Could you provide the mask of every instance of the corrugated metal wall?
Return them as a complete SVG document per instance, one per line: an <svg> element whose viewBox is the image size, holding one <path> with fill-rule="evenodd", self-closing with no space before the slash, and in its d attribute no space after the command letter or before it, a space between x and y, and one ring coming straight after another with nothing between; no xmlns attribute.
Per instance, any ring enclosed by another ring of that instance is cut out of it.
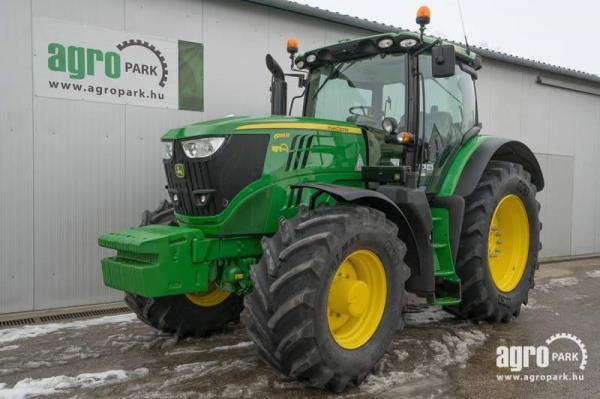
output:
<svg viewBox="0 0 600 399"><path fill-rule="evenodd" d="M264 65L264 54L270 52L287 66L284 42L290 36L297 36L303 49L315 48L341 39L365 35L365 31L239 1L195 0L162 1L120 0L95 1L89 0L5 0L0 3L1 49L6 58L0 64L1 88L0 111L0 313L119 300L121 293L103 287L98 259L107 253L97 247L96 240L99 233L137 224L141 210L155 206L165 195L159 138L170 127L229 114L268 114L268 73ZM513 65L488 62L479 82L480 110L485 132L519 138L529 144L540 157L547 179L547 188L542 194L544 226L544 256L600 252L600 191L593 181L599 181L600 159L594 156L600 149L600 97L541 86L535 83L537 72ZM205 43L205 109L203 113L35 97L32 85L32 17L45 17L125 31L171 37Z"/></svg>
<svg viewBox="0 0 600 399"><path fill-rule="evenodd" d="M538 195L542 206L541 217L543 223L542 238L543 246L542 257L600 253L600 187L597 183L600 177L600 96L547 86L536 83L539 75L559 80L567 84L582 83L571 79L505 63L486 60L478 82L479 107L484 133L522 140L536 153L545 175L546 188Z"/></svg>

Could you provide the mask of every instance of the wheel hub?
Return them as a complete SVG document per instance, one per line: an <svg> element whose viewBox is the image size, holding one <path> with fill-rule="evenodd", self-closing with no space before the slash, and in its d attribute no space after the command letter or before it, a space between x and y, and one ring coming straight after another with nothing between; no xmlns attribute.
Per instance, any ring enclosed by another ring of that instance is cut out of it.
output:
<svg viewBox="0 0 600 399"><path fill-rule="evenodd" d="M525 271L529 252L529 222L527 212L522 201L517 195L509 194L502 198L497 205L492 217L488 237L488 263L491 276L494 283L501 292L510 292L518 285Z"/></svg>
<svg viewBox="0 0 600 399"><path fill-rule="evenodd" d="M348 255L340 265L336 271L329 289L327 307L327 315L328 325L332 336L338 345L345 349L355 349L365 344L375 332L383 316L387 293L387 285L385 269L381 260L376 254L368 250L357 250Z"/></svg>
<svg viewBox="0 0 600 399"><path fill-rule="evenodd" d="M357 280L350 280L350 277L342 277L332 285L330 296L330 307L334 312L352 316L355 317L360 316L366 310L370 297L370 291L368 286L365 282Z"/></svg>

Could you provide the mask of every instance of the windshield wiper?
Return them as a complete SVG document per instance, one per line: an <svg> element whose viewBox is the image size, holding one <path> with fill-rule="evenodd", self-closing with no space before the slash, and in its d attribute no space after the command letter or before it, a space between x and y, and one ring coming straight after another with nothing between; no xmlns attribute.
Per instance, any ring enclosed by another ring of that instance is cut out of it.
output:
<svg viewBox="0 0 600 399"><path fill-rule="evenodd" d="M347 63L341 62L328 74L326 78L317 89L311 98L313 101L321 90L329 81L335 77L342 75L341 68ZM344 72L349 69L352 65L356 63L356 61L354 61L347 65L347 66L344 70ZM355 87L351 81L345 77L347 82L350 87Z"/></svg>

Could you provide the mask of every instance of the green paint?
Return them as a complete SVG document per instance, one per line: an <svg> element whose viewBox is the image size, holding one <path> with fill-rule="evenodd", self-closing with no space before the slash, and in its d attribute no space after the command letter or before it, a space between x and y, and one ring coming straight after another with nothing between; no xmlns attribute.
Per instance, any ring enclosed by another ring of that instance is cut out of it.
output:
<svg viewBox="0 0 600 399"><path fill-rule="evenodd" d="M440 189L437 195L440 197L445 197L453 195L460 178L465 167L470 158L480 144L489 138L491 136L480 136L478 135L471 138L465 143L462 146L455 156L447 172Z"/></svg>
<svg viewBox="0 0 600 399"><path fill-rule="evenodd" d="M450 242L449 215L449 211L444 208L431 208L433 225L432 238L434 250L434 273L435 277L440 278L454 284L460 284L460 279L456 273L453 258ZM436 304L443 305L448 305L460 302L460 297L456 298L443 297L441 298L436 297Z"/></svg>
<svg viewBox="0 0 600 399"><path fill-rule="evenodd" d="M98 240L101 246L118 250L116 257L102 259L105 284L111 287L148 296L159 296L206 290L210 281L214 281L222 288L241 294L251 289L252 283L249 278L248 268L261 256L260 238L277 232L279 217L290 218L297 214L296 190L289 189L292 184L316 182L364 187L360 173L354 170L358 157L367 158L363 135L326 130L303 129L297 126L291 129L281 128L237 129L243 126L273 123L304 123L349 127L353 124L310 118L278 117L255 118L239 117L199 123L172 130L163 136L163 140L184 139L201 136L240 134L265 134L270 136L262 176L240 191L220 214L209 216L175 215L181 227L150 226L104 235ZM434 225L432 236L435 250L435 276L457 282L450 248L447 210L434 208L432 212ZM470 156L485 137L473 137L457 152L442 186L441 194L451 195ZM293 160L302 155L301 151L293 151L292 140L299 135L313 135L313 143L305 168L285 168L289 157ZM307 205L312 191L307 189L302 192L299 204ZM438 298L438 303L456 300L452 298ZM324 195L321 201L335 203L331 198ZM185 177L185 171L176 170L176 175Z"/></svg>
<svg viewBox="0 0 600 399"><path fill-rule="evenodd" d="M248 270L262 254L260 239L277 231L279 217L290 218L298 212L297 191L290 189L291 185L306 182L318 182L363 187L360 172L354 170L358 157L366 158L365 140L362 134L337 132L335 126L357 127L348 123L308 118L277 117L273 118L247 118L239 117L200 123L169 131L162 139L181 139L202 136L241 134L264 134L270 136L262 176L240 191L220 214L209 216L196 216L176 215L180 226L147 226L104 235L98 239L101 246L117 250L117 256L101 260L106 286L151 297L205 291L212 280L220 287L240 294L250 291L252 285ZM304 135L314 136L305 168L295 167L286 168L288 157L294 160L305 153L292 150L294 137ZM301 122L334 126L333 131L296 128L266 128L241 130L237 127L253 124L263 124L271 122ZM298 204L307 205L313 190L304 189ZM319 201L335 202L327 196L323 196ZM289 150L280 151L281 146Z"/></svg>
<svg viewBox="0 0 600 399"><path fill-rule="evenodd" d="M105 258L101 261L105 285L125 291L148 296L170 295L179 293L203 291L207 290L209 266L207 262L196 262L190 249L192 242L205 239L203 233L197 229L158 225L153 225L107 234L100 236L98 241L100 246L116 250L118 256Z"/></svg>
<svg viewBox="0 0 600 399"><path fill-rule="evenodd" d="M102 267L105 285L121 290L151 297L206 291L210 282L222 277L213 271L222 270L222 263L234 261L239 265L237 274L244 274L239 280L226 278L232 291L244 292L251 288L248 271L249 264L254 263L261 253L260 241L258 237L209 238L199 229L173 226L152 225L101 235L98 241L100 246L118 251L116 256L102 259Z"/></svg>
<svg viewBox="0 0 600 399"><path fill-rule="evenodd" d="M208 121L200 122L182 127L169 130L166 134L162 136L162 141L193 138L199 136L224 135L233 134L253 134L260 133L260 130L237 130L238 127L253 124L276 123L317 123L343 127L356 128L353 123L307 117L296 117L274 116L259 117L233 116ZM262 131L269 134L274 133L292 132L290 129L275 129L275 132L270 129L266 129ZM355 135L361 137L361 135Z"/></svg>
<svg viewBox="0 0 600 399"><path fill-rule="evenodd" d="M434 272L435 276L454 284L460 284L460 279L456 273L450 243L449 212L446 208L431 208L433 226L432 237L434 249ZM489 136L474 136L461 146L451 163L447 171L438 194L439 197L445 197L453 195L460 178L469 160L479 145L489 138ZM436 304L443 305L450 305L460 303L460 297L455 298L451 297L436 297Z"/></svg>
<svg viewBox="0 0 600 399"><path fill-rule="evenodd" d="M442 297L440 298L436 298L435 304L442 306L447 306L459 304L462 300L460 298L448 297Z"/></svg>
<svg viewBox="0 0 600 399"><path fill-rule="evenodd" d="M433 223L433 231L432 235L434 251L435 251L434 264L434 273L436 277L449 277L453 279L458 279L454 271L453 260L450 244L449 227L449 211L444 208L431 208L432 219Z"/></svg>
<svg viewBox="0 0 600 399"><path fill-rule="evenodd" d="M355 170L358 159L367 159L365 140L362 134L351 133L357 127L352 123L314 118L274 116L270 117L232 117L197 123L170 130L162 137L163 141L182 140L205 136L222 136L238 134L264 134L270 137L261 177L241 190L220 214L200 217L176 214L179 226L147 226L104 235L98 239L101 246L117 250L116 256L102 259L102 267L106 285L122 290L152 297L205 291L212 281L225 290L243 294L253 288L248 271L263 253L260 244L261 237L273 235L277 230L279 217L290 218L296 215L299 205L307 205L313 189L298 190L289 188L294 184L315 182L364 187L360 172ZM432 208L435 276L455 284L461 284L455 272L450 245L448 210ZM440 187L438 196L448 196L453 194L461 174L474 151L487 137L475 136L468 141L456 152ZM305 154L303 149L295 149L293 143L299 136L312 136L313 142L304 167L298 168L295 161ZM401 32L371 37L393 36L403 38L418 38L417 33ZM439 297L436 303L446 305L458 303L460 298ZM472 61L475 55L457 47L457 57ZM176 177L185 178L185 170L178 170L176 165ZM321 202L335 203L329 196L321 196ZM435 38L425 37L425 43L431 43ZM277 127L267 125L276 123Z"/></svg>

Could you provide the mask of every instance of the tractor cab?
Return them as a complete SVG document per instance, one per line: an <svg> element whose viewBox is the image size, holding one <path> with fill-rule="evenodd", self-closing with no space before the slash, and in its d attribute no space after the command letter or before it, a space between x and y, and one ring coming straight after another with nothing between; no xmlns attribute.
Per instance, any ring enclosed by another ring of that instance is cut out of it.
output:
<svg viewBox="0 0 600 399"><path fill-rule="evenodd" d="M463 49L437 39L409 32L376 35L355 40L343 41L334 45L310 51L293 59L295 68L309 72L307 78L301 83L305 86L303 116L351 122L364 130L368 151L365 173L366 180L385 180L397 173L385 173L396 167L408 172L408 181L396 182L424 188L430 193L439 190L440 179L461 144L479 131L475 85L476 70L480 68L480 61L477 56Z"/></svg>

